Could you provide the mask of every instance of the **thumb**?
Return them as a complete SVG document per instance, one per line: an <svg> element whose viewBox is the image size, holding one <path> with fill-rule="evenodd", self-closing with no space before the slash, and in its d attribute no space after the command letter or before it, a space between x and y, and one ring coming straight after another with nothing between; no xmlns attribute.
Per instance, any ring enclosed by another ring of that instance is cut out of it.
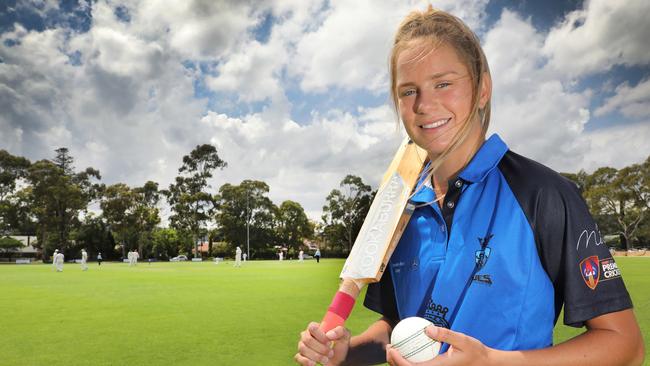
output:
<svg viewBox="0 0 650 366"><path fill-rule="evenodd" d="M333 355L329 360L334 364L338 364L346 358L349 348L351 335L348 329L347 329L342 326L338 326L331 330L326 333L327 338L332 342L332 347Z"/></svg>
<svg viewBox="0 0 650 366"><path fill-rule="evenodd" d="M350 338L350 334L349 330L342 326L337 326L331 330L326 333L327 338L331 341L348 341Z"/></svg>

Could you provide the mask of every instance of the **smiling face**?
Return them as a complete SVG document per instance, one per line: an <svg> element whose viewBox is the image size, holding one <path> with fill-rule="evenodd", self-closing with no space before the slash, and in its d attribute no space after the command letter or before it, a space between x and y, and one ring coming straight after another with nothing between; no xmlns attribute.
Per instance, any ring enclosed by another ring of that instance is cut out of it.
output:
<svg viewBox="0 0 650 366"><path fill-rule="evenodd" d="M414 40L398 54L395 71L395 94L397 98L399 113L406 130L413 141L428 152L430 158L435 159L452 143L454 137L465 123L471 124L469 133L464 141L456 150L460 153L468 154L484 137L478 118L467 121L473 106L472 101L473 92L471 75L453 48L444 43L434 47L422 40ZM486 99L481 92L479 105L483 105Z"/></svg>

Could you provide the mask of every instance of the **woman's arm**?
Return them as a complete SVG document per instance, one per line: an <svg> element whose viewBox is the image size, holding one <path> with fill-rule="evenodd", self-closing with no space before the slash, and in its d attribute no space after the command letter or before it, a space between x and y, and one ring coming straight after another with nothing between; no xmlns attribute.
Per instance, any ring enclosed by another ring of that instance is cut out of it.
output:
<svg viewBox="0 0 650 366"><path fill-rule="evenodd" d="M368 327L367 330L360 334L351 338L350 343L350 347L345 361L341 365L372 365L386 362L386 353L385 349L387 344L390 343L390 336L393 326L387 318L383 317Z"/></svg>
<svg viewBox="0 0 650 366"><path fill-rule="evenodd" d="M519 365L524 364L528 366L541 365L573 366L586 365L642 365L645 356L644 343L639 327L632 309L601 315L586 322L587 331L575 337L557 345L545 349L530 351L512 352L496 351L495 358L503 360L498 364L505 365Z"/></svg>
<svg viewBox="0 0 650 366"><path fill-rule="evenodd" d="M488 348L477 340L466 335L443 328L429 327L426 332L431 338L447 343L451 346L448 352L427 363L418 364L423 366L482 365L517 366L521 365L532 366L544 365L565 366L591 366L595 365L622 366L631 366L642 365L645 355L643 339L632 309L601 315L586 322L587 331L563 343L544 349L524 351L504 351ZM398 352L389 348L387 352L387 359L393 365L404 366L413 365L400 356Z"/></svg>

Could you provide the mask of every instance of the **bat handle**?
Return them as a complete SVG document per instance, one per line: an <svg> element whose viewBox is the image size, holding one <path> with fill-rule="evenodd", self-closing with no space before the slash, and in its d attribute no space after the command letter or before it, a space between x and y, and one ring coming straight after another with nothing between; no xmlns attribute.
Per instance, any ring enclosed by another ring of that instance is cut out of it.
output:
<svg viewBox="0 0 650 366"><path fill-rule="evenodd" d="M338 326L343 326L345 323L345 319L337 314L333 312L328 310L320 324L320 329L325 333L333 329Z"/></svg>
<svg viewBox="0 0 650 366"><path fill-rule="evenodd" d="M325 333L340 325L344 325L346 319L347 319L353 308L355 303L355 298L346 292L338 291L334 297L320 325L320 329Z"/></svg>

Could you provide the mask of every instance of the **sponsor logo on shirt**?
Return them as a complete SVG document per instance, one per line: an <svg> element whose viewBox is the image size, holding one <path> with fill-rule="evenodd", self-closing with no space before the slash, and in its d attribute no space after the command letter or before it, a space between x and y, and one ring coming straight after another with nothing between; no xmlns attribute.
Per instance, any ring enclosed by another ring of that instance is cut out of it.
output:
<svg viewBox="0 0 650 366"><path fill-rule="evenodd" d="M601 259L597 256L591 256L584 259L580 262L580 268L583 279L590 289L594 290L597 286L601 282L619 278L621 277L620 271L614 259L610 257L609 258Z"/></svg>
<svg viewBox="0 0 650 366"><path fill-rule="evenodd" d="M600 264L602 276L601 281L605 281L621 277L620 271L616 263L613 258L608 258L600 261Z"/></svg>
<svg viewBox="0 0 650 366"><path fill-rule="evenodd" d="M403 267L405 266L405 262L401 261L397 262L393 262L392 264L393 272L396 273L400 273L402 268Z"/></svg>
<svg viewBox="0 0 650 366"><path fill-rule="evenodd" d="M414 271L418 269L419 267L419 260L418 258L414 258L411 264L411 270Z"/></svg>

